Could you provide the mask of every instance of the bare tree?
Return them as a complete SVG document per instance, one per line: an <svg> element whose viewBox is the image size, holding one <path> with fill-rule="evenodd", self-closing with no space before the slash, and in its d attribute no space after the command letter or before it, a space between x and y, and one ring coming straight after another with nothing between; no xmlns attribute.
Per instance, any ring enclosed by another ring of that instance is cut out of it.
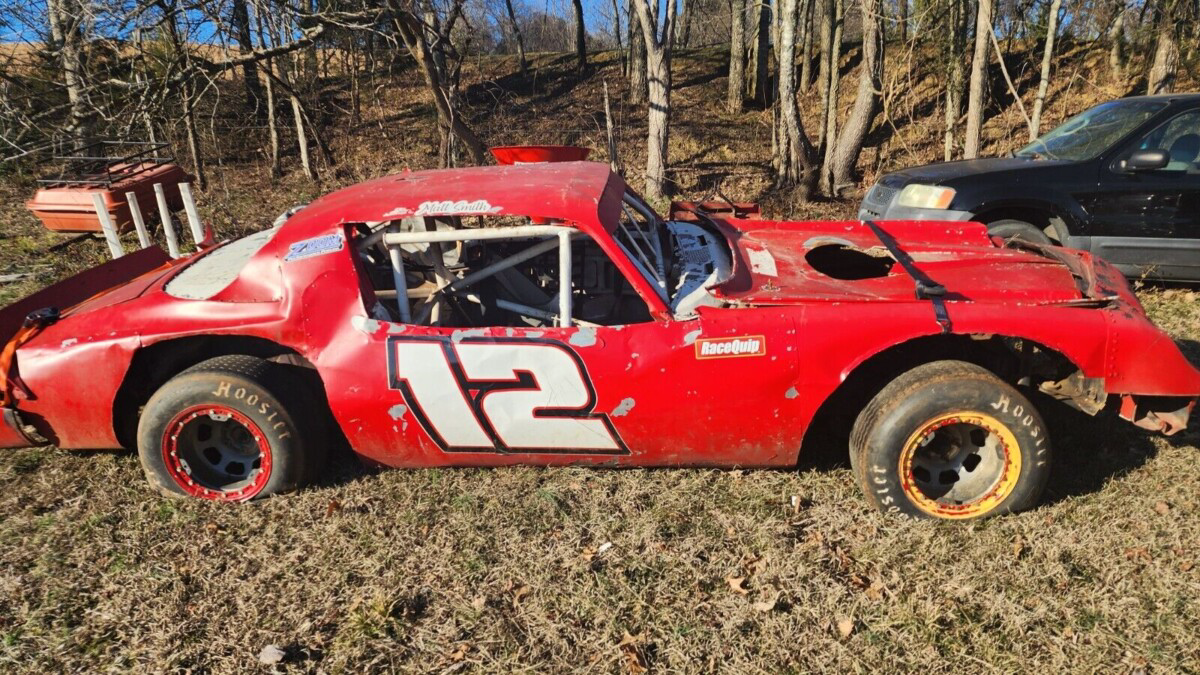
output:
<svg viewBox="0 0 1200 675"><path fill-rule="evenodd" d="M1109 42L1108 60L1111 78L1115 81L1125 80L1125 30L1127 9L1125 5L1125 0L1117 0L1114 4L1114 14L1107 34Z"/></svg>
<svg viewBox="0 0 1200 675"><path fill-rule="evenodd" d="M1162 0L1156 12L1156 26L1154 56L1147 78L1147 95L1171 93L1174 89L1179 58L1178 30L1176 12L1178 4L1177 0Z"/></svg>
<svg viewBox="0 0 1200 675"><path fill-rule="evenodd" d="M897 0L897 18L899 37L900 43L908 43L909 0Z"/></svg>
<svg viewBox="0 0 1200 675"><path fill-rule="evenodd" d="M826 71L828 78L823 98L822 131L818 145L822 159L822 171L821 180L823 189L828 193L833 192L832 155L838 132L838 106L840 90L840 71L841 49L844 21L844 0L833 0L828 6L830 23L829 43L826 56L828 60Z"/></svg>
<svg viewBox="0 0 1200 675"><path fill-rule="evenodd" d="M47 13L54 47L58 53L69 104L70 115L66 131L74 140L77 150L82 147L91 133L90 116L84 97L86 85L83 70L83 38L81 25L83 20L83 8L72 0L47 0Z"/></svg>
<svg viewBox="0 0 1200 675"><path fill-rule="evenodd" d="M576 69L582 71L586 69L587 65L586 38L586 34L582 4L582 0L572 0L574 10L575 28L575 47Z"/></svg>
<svg viewBox="0 0 1200 675"><path fill-rule="evenodd" d="M677 3L668 1L661 27L657 24L649 0L632 0L639 18L646 52L646 69L649 88L646 196L652 199L662 199L668 191L667 175L671 105L671 63Z"/></svg>
<svg viewBox="0 0 1200 675"><path fill-rule="evenodd" d="M409 9L399 4L400 0L391 0L393 21L406 47L417 63L424 77L427 88L433 96L440 136L440 162L445 167L453 164L453 142L456 138L466 149L473 164L483 164L486 160L485 147L476 134L458 112L455 99L456 83L461 63L450 42L450 37L462 12L462 0L455 0L445 21L440 21L436 28ZM448 63L445 56L450 56L456 63Z"/></svg>
<svg viewBox="0 0 1200 675"><path fill-rule="evenodd" d="M1030 141L1039 136L1042 112L1049 82L1051 64L1054 52L1059 14L1063 0L1052 0L1049 12L1047 30L1042 60L1039 85L1032 112L1030 126Z"/></svg>
<svg viewBox="0 0 1200 675"><path fill-rule="evenodd" d="M250 25L249 13L246 0L231 0L230 26L232 34L244 52L252 52L254 48ZM255 115L261 119L265 103L262 85L259 79L258 64L254 61L248 61L242 65L243 82L246 93L246 106L254 111Z"/></svg>
<svg viewBox="0 0 1200 675"><path fill-rule="evenodd" d="M966 137L964 143L964 158L975 158L979 155L987 71L988 53L993 26L993 0L978 0L975 41L969 88Z"/></svg>
<svg viewBox="0 0 1200 675"><path fill-rule="evenodd" d="M507 14L518 52L520 73L523 79L528 77L528 64L525 51L524 39L514 9L512 0L505 0Z"/></svg>
<svg viewBox="0 0 1200 675"><path fill-rule="evenodd" d="M830 172L832 179L829 192L831 196L841 196L843 191L855 185L853 174L866 137L879 111L882 86L884 33L880 12L879 0L861 0L863 44L858 87L853 107L833 147L830 159Z"/></svg>
<svg viewBox="0 0 1200 675"><path fill-rule="evenodd" d="M643 38L640 15L635 9L635 4L643 0L628 0L628 21L629 37L628 41L630 54L628 65L629 89L629 102L634 105L641 105L645 103L648 95L647 62L646 44Z"/></svg>
<svg viewBox="0 0 1200 675"><path fill-rule="evenodd" d="M795 57L796 27L798 20L798 0L778 0L779 22L779 37L777 42L779 69L776 123L774 138L774 162L777 186L799 186L799 197L806 199L813 193L817 177L816 165L817 154L804 129L797 101Z"/></svg>
<svg viewBox="0 0 1200 675"><path fill-rule="evenodd" d="M730 50L729 55L729 71L727 95L727 108L730 113L736 113L741 111L744 103L745 83L745 22L746 0L730 0L731 16Z"/></svg>
<svg viewBox="0 0 1200 675"><path fill-rule="evenodd" d="M943 145L945 162L953 159L957 129L962 103L962 96L964 81L962 54L965 47L965 26L967 19L966 0L950 0L947 25L947 44L946 55L947 67L944 100L944 132Z"/></svg>
<svg viewBox="0 0 1200 675"><path fill-rule="evenodd" d="M753 0L757 22L752 42L752 54L751 59L753 63L754 76L751 82L750 98L754 100L759 107L766 108L770 103L769 55L770 50L771 12L770 0Z"/></svg>

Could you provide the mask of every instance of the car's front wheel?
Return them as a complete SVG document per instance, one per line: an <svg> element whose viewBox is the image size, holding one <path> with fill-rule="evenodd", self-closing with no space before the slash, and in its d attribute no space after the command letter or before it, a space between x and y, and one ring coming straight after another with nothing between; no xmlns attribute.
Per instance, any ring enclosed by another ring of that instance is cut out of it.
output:
<svg viewBox="0 0 1200 675"><path fill-rule="evenodd" d="M212 358L189 368L163 385L148 401L141 414L138 430L138 454L150 485L168 496L186 496L225 501L245 501L294 490L308 482L320 467L325 451L324 418L315 410L308 385L288 367L250 356L235 355Z"/></svg>
<svg viewBox="0 0 1200 675"><path fill-rule="evenodd" d="M973 519L1031 508L1038 502L1050 470L1050 442L1039 412L1020 392L982 367L961 361L938 361L914 368L889 383L859 414L850 439L857 478L869 502L883 511L917 517L945 519Z"/></svg>
<svg viewBox="0 0 1200 675"><path fill-rule="evenodd" d="M1004 219L993 222L988 225L988 234L1002 238L1007 242L1022 242L1043 245L1051 245L1055 243L1046 232L1032 224L1024 221L1013 219Z"/></svg>

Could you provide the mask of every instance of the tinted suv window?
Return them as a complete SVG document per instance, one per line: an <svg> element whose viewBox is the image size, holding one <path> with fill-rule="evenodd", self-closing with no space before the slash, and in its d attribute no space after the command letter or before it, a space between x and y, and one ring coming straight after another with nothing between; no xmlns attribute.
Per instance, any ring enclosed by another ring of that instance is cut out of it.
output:
<svg viewBox="0 0 1200 675"><path fill-rule="evenodd" d="M1094 107L1070 119L1058 127L1035 140L1015 154L1019 157L1057 159L1076 161L1088 160L1096 157L1163 108L1167 103L1152 101L1115 101Z"/></svg>
<svg viewBox="0 0 1200 675"><path fill-rule="evenodd" d="M1145 137L1137 148L1144 150L1165 150L1169 156L1169 164L1162 170L1184 172L1200 169L1200 111L1192 111L1178 116L1159 127Z"/></svg>

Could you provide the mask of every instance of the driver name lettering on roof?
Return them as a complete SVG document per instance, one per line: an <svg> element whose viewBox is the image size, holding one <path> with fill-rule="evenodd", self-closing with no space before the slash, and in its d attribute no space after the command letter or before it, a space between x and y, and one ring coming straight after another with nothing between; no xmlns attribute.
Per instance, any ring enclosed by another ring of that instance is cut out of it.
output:
<svg viewBox="0 0 1200 675"><path fill-rule="evenodd" d="M420 204L415 214L419 216L445 214L492 214L501 210L501 206L492 206L485 198L472 201L463 200L453 201L449 200L439 201L425 201Z"/></svg>

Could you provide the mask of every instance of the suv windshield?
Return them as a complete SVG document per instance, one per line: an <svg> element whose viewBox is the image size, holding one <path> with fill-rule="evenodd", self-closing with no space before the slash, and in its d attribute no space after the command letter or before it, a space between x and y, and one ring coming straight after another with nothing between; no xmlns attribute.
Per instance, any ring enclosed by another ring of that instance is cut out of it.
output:
<svg viewBox="0 0 1200 675"><path fill-rule="evenodd" d="M1096 157L1164 107L1167 103L1151 101L1115 101L1096 106L1072 118L1015 153L1017 157L1037 159L1042 158L1076 161L1088 160Z"/></svg>

